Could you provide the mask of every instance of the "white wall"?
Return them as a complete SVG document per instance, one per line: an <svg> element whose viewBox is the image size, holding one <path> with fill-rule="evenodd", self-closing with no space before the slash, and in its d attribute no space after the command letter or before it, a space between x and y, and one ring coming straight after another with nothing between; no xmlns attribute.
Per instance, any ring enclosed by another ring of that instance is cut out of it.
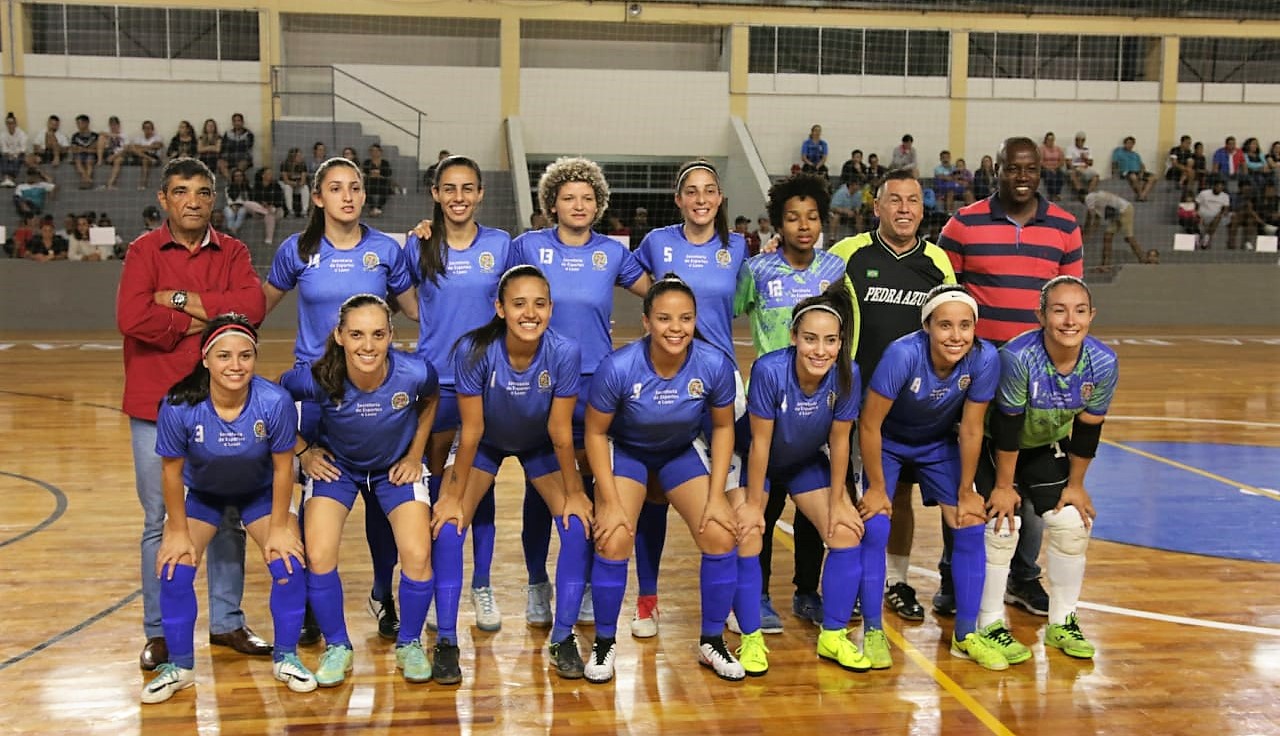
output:
<svg viewBox="0 0 1280 736"><path fill-rule="evenodd" d="M1268 151L1271 142L1280 138L1280 105L1222 104L1184 103L1178 105L1177 133L1189 135L1195 140L1204 142L1206 156L1211 157L1216 149L1221 147L1226 137L1235 136L1239 146L1249 137L1258 137L1264 155Z"/></svg>
<svg viewBox="0 0 1280 736"><path fill-rule="evenodd" d="M1061 101L1000 99L996 100L970 100L967 109L965 156L970 169L976 169L983 155L995 155L1001 142L1007 137L1023 135L1039 142L1047 131L1054 132L1059 146L1064 149L1072 145L1076 131L1084 131L1095 160L1095 169L1104 177L1109 176L1111 152L1130 134L1136 138L1136 148L1149 170L1160 174L1164 169L1168 149L1158 150L1158 104L1141 102Z"/></svg>

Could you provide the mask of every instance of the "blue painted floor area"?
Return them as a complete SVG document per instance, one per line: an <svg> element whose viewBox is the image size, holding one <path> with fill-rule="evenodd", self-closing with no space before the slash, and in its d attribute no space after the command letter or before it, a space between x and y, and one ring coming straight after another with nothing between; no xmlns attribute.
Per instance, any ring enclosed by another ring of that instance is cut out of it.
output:
<svg viewBox="0 0 1280 736"><path fill-rule="evenodd" d="M1100 539L1167 550L1246 560L1280 562L1280 500L1268 496L1243 493L1240 488L1105 444L1088 471L1087 484L1098 515L1092 535ZM1122 444L1243 484L1280 492L1280 448L1202 443L1128 442Z"/></svg>

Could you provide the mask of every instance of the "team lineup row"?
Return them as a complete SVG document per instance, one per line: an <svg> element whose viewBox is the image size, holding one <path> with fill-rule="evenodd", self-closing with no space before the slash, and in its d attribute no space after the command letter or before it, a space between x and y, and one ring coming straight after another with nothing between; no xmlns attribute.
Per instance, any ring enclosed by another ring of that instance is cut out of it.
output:
<svg viewBox="0 0 1280 736"><path fill-rule="evenodd" d="M682 167L675 192L686 222L653 232L635 254L589 230L607 205L608 188L592 162L567 158L548 167L539 195L556 226L515 239L473 222L483 192L475 163L456 156L436 169L433 222L402 251L389 238L360 225L360 172L337 161L317 171L308 230L283 243L255 305L246 279L231 288L178 289L166 267L232 249L235 242L198 225L213 180L175 170L160 194L171 224L132 246L121 288L120 323L126 338L126 411L144 393L168 395L152 430L163 469L160 537L149 562L144 530L144 579L160 570L157 611L147 611L148 648L160 628L167 661L142 697L154 703L191 684L194 601L189 572L233 506L273 567L276 675L297 690L342 682L353 658L342 615L336 540L357 492L387 514L385 539L369 538L375 561L375 600L388 600L396 551L380 573L379 542L395 540L401 566L397 661L410 681L458 682L456 623L465 532L480 536L481 510L502 457L516 454L544 507L541 525L526 511L526 537L549 536L551 514L561 537L551 651L559 675L606 682L613 674L616 628L633 544L637 549L642 598L656 595L656 545L644 551L646 490L660 489L686 520L702 553L700 661L728 680L765 673L768 665L760 630L762 541L768 493L790 493L830 550L821 577L825 610L817 653L855 671L893 663L879 623L889 505L900 472L909 471L955 532L956 653L996 670L1030 655L999 623L1003 577L989 606L981 581L1002 554L1005 577L1017 538L1014 481L1051 491L1029 503L1050 522L1051 642L1078 657L1092 653L1072 614L1080 582L1055 581L1055 549L1081 577L1091 507L1082 482L1114 384L1114 355L1086 336L1093 306L1080 280L1049 281L1034 312L1046 327L996 349L973 336L986 305L956 286L885 302L914 313L915 330L884 348L879 367L867 371L862 348L887 330L853 272L860 252L920 256L944 282L957 280L933 245L903 236L921 189L908 174L885 182L880 231L827 252L813 250L829 204L822 182L802 175L775 185L768 206L783 235L778 250L750 260L724 224L715 169L703 161ZM280 382L302 405L299 426L286 393L253 375L254 324L290 289L299 289L298 364ZM615 284L644 295L645 338L613 353L608 324ZM389 309L372 294L390 294L422 326L418 360L390 351ZM730 324L735 312L750 313L760 357L745 393L734 366ZM856 506L844 489L852 427L862 403L861 377L869 383L860 425L867 489ZM293 651L308 599L327 642L314 677ZM294 449L307 473L305 558L288 513ZM132 381L131 358L198 367L171 391L160 380ZM597 637L583 663L572 629L589 583ZM867 631L861 652L845 632L861 584ZM418 639L433 595L440 630L430 663ZM135 336L143 313L166 318L167 342ZM742 637L735 659L722 638L731 608ZM271 395L282 408L233 428ZM986 452L981 452L985 408L997 396ZM255 484L239 454L258 452ZM736 421L746 465L733 466ZM218 457L236 457L236 474L226 478ZM139 427L152 418L132 412L137 463ZM149 299L136 315L128 303L135 292ZM209 320L229 310L247 317Z"/></svg>

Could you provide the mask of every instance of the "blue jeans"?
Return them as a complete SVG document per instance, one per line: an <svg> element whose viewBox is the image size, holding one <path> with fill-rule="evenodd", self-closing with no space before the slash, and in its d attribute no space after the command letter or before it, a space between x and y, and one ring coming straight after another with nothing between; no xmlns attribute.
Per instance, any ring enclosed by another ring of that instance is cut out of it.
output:
<svg viewBox="0 0 1280 736"><path fill-rule="evenodd" d="M137 494L144 513L144 525L141 537L141 574L144 609L144 635L149 638L163 636L160 605L160 586L156 571L156 562L162 539L166 515L162 485L162 460L155 450L157 431L155 422L130 418L131 443L134 462ZM236 507L229 505L223 516L222 523L207 549L205 555L208 577L209 630L211 634L220 634L234 631L244 626L244 616L240 606L244 585L245 534Z"/></svg>

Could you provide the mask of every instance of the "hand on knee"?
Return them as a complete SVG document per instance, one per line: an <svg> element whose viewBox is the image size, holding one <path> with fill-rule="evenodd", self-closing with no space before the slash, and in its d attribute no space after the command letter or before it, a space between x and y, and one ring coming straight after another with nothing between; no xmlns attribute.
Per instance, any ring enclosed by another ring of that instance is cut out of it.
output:
<svg viewBox="0 0 1280 736"><path fill-rule="evenodd" d="M1002 522L1000 530L996 531L997 520L988 521L986 525L985 540L987 559L987 564L1003 567L1009 566L1016 551L1020 534L1021 518L1014 516L1013 520L1013 530L1009 529L1008 522Z"/></svg>
<svg viewBox="0 0 1280 736"><path fill-rule="evenodd" d="M696 536L700 550L705 554L716 555L722 555L734 550L737 541L735 535L720 525L713 522L707 524L706 528Z"/></svg>
<svg viewBox="0 0 1280 736"><path fill-rule="evenodd" d="M1060 511L1050 511L1043 514L1050 550L1065 556L1077 557L1085 554L1090 536L1090 532L1079 512L1074 506L1068 505Z"/></svg>

